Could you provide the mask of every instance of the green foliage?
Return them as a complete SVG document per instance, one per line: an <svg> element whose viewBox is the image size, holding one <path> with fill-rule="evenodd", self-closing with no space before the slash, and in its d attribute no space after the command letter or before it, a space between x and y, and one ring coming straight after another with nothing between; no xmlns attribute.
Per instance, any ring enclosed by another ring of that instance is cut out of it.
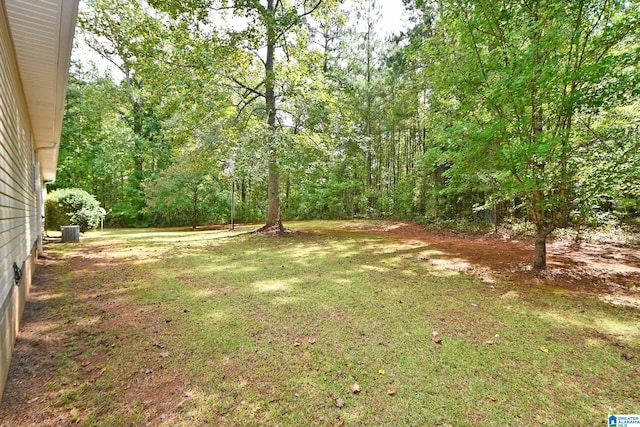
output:
<svg viewBox="0 0 640 427"><path fill-rule="evenodd" d="M533 3L509 1L467 1L443 0L436 2L438 19L430 22L431 14L424 15L431 28L430 36L420 45L410 45L406 51L429 62L426 83L430 90L428 101L434 116L435 144L448 159L444 187L439 194L457 202L456 193L469 200L474 194L496 200L500 197L520 197L525 201L528 217L536 227L537 241L543 241L556 227L564 225L572 208L583 205L595 194L575 178L589 168L590 181L607 182L606 166L594 175L597 168L587 167L587 160L605 152L599 148L610 144L602 141L585 144L591 137L578 137L582 123L591 131L602 113L626 105L639 88L631 58L638 58L633 46L635 38L631 28L638 25L637 3L600 1L558 2L547 0ZM538 245L536 268L545 265L543 245ZM618 148L625 162L629 159L631 152ZM621 173L614 173L618 178L628 182ZM474 204L483 205L482 200L476 200Z"/></svg>
<svg viewBox="0 0 640 427"><path fill-rule="evenodd" d="M80 68L74 71L68 91L74 96L68 97L61 153L61 176L56 186L60 188L76 185L99 196L106 208L113 209L114 214L107 217L120 225L135 226L148 224L149 220L142 212L145 200L142 184L170 164L173 155L171 142L164 131L162 122L167 112L156 89L166 83L160 76L164 75L160 60L164 56L163 39L169 35L166 23L159 14L151 12L143 2L92 0L88 8L80 12L79 21L85 43L115 67L115 76L98 77L96 72L88 72Z"/></svg>
<svg viewBox="0 0 640 427"><path fill-rule="evenodd" d="M220 189L221 183L212 172L193 163L192 159L187 158L169 167L160 173L157 179L148 182L145 186L147 201L148 211L155 219L157 225L190 225L195 229L198 225L223 222L229 218L230 210L230 203L228 195Z"/></svg>
<svg viewBox="0 0 640 427"><path fill-rule="evenodd" d="M117 76L99 76L97 71L78 69L70 81L57 187L78 186L98 196L113 213L106 218L114 225L185 224L215 222L227 216L231 176L236 186L236 218L240 221L260 221L268 211L267 199L279 193L283 218L406 218L447 225L458 223L468 228L494 226L506 220L533 226L541 237L557 227L598 226L637 217L640 209L638 74L638 2L590 0L572 2L477 0L403 1L411 13L411 28L384 41L377 25L381 2L355 2L349 11L336 0L317 2L278 2L203 0L146 2L93 0L79 20L88 44L117 67ZM185 162L186 153L197 153L206 168ZM597 199L601 194L611 198L611 207L603 212ZM273 63L266 60L264 45L276 51ZM240 25L224 25L224 17L240 17ZM188 191L197 195L196 210L189 207Z"/></svg>
<svg viewBox="0 0 640 427"><path fill-rule="evenodd" d="M90 194L83 190L74 188L51 191L48 195L45 203L47 228L53 230L58 229L62 226L73 225L78 225L81 232L96 229L100 224L100 219L102 216L100 209L100 203Z"/></svg>

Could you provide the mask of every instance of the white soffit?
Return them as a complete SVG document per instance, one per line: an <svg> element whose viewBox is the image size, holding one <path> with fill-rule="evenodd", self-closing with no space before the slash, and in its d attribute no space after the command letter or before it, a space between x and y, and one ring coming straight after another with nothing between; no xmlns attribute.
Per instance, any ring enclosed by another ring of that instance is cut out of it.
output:
<svg viewBox="0 0 640 427"><path fill-rule="evenodd" d="M78 0L5 0L6 9L18 65L31 122L35 147L38 152L43 180L51 181L55 179L59 144L64 110L66 87L78 7Z"/></svg>

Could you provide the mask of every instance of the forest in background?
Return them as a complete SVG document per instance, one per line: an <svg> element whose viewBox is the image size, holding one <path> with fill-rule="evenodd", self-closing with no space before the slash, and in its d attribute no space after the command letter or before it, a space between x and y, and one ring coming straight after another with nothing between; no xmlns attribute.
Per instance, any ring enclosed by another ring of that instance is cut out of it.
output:
<svg viewBox="0 0 640 427"><path fill-rule="evenodd" d="M403 0L409 17L407 27L386 38L379 33L380 1L298 0L90 0L79 16L80 31L87 45L118 71L101 72L85 63L74 63L69 81L57 180L48 189L79 187L94 195L108 212L106 225L131 227L185 225L192 226L228 222L233 188L236 220L280 227L283 219L389 218L414 220L439 226L492 227L504 224L530 230L536 237L536 268L545 267L545 240L556 229L638 224L640 208L640 21L639 1L581 0Z"/></svg>

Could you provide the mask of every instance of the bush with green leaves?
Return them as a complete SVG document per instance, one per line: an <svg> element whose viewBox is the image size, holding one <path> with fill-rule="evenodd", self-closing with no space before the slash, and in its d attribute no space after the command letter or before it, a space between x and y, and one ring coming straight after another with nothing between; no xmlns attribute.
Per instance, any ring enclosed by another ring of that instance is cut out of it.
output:
<svg viewBox="0 0 640 427"><path fill-rule="evenodd" d="M94 196L83 190L75 188L56 190L48 194L45 206L46 212L46 222L47 228L53 230L58 229L62 226L75 225L79 225L81 233L99 227L101 215L100 204Z"/></svg>
<svg viewBox="0 0 640 427"><path fill-rule="evenodd" d="M145 187L147 198L147 212L155 216L157 225L180 226L189 224L194 230L198 225L224 222L229 219L230 201L225 192L221 190L217 175L206 164L198 163L198 159L185 157L161 172L157 179L146 182Z"/></svg>

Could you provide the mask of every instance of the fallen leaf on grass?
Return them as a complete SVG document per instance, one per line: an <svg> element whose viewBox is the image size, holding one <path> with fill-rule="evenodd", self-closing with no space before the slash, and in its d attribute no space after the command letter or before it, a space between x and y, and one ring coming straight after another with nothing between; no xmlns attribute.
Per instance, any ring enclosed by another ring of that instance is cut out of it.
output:
<svg viewBox="0 0 640 427"><path fill-rule="evenodd" d="M356 394L360 393L361 389L358 383L354 383L351 387L351 389L354 394Z"/></svg>
<svg viewBox="0 0 640 427"><path fill-rule="evenodd" d="M336 406L339 408L343 408L345 404L343 400L341 398L337 398L336 401Z"/></svg>
<svg viewBox="0 0 640 427"><path fill-rule="evenodd" d="M548 353L549 351L549 349L545 347L540 347L540 351L545 352L543 353Z"/></svg>

